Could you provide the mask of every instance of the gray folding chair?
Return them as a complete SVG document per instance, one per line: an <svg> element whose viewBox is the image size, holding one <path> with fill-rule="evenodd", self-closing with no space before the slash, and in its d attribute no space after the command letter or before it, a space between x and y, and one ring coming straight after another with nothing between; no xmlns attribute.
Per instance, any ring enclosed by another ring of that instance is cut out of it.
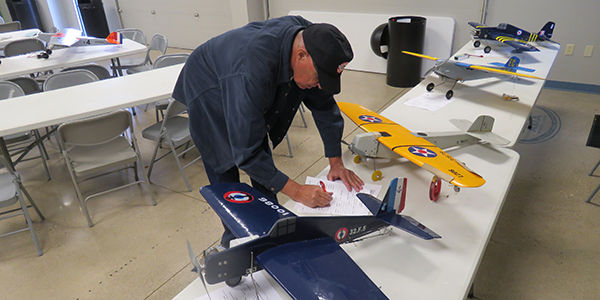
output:
<svg viewBox="0 0 600 300"><path fill-rule="evenodd" d="M10 81L18 85L24 91L25 95L41 92L42 90L38 82L34 79L30 77L17 77L15 78L7 79L7 81Z"/></svg>
<svg viewBox="0 0 600 300"><path fill-rule="evenodd" d="M141 169L142 164L136 137L132 125L132 116L128 111L121 110L91 118L65 123L59 126L58 133L63 155L73 182L80 204L90 227L94 226L87 207L87 201L91 198L101 195L129 186L137 184L143 184L147 186L153 205L157 204L145 173L142 171L142 181L138 175L138 165ZM78 183L91 179L130 168L134 170L135 181L112 189L90 195L84 198Z"/></svg>
<svg viewBox="0 0 600 300"><path fill-rule="evenodd" d="M124 29L117 29L117 32L122 33L123 37L134 41L143 45L147 45L147 39L144 33L140 29L132 28L128 28Z"/></svg>
<svg viewBox="0 0 600 300"><path fill-rule="evenodd" d="M48 91L67 87L98 81L98 77L92 72L88 70L84 69L75 69L77 70L72 70L58 73L51 75L46 79L43 85L43 90Z"/></svg>
<svg viewBox="0 0 600 300"><path fill-rule="evenodd" d="M47 156L46 150L43 145L38 129L9 135L3 137L8 149L9 157L17 156L17 159L11 161L13 167L17 165L18 163L32 159L41 158L48 180L52 179L51 178L46 160ZM0 101L7 99L26 95L24 92L16 83L9 81L0 81ZM27 154L35 147L37 147L39 151L39 157L26 158Z"/></svg>
<svg viewBox="0 0 600 300"><path fill-rule="evenodd" d="M151 59L151 54L153 51L157 51L161 54L158 55L165 55L168 45L167 39L164 35L160 34L155 34L151 40L147 50L146 55L142 63L133 64L129 62L121 60L121 67L128 70L127 71L128 74L132 74L141 72L146 71L152 68L153 63Z"/></svg>
<svg viewBox="0 0 600 300"><path fill-rule="evenodd" d="M32 53L45 50L45 45L41 40L31 38L29 39L16 40L6 44L4 48L4 56L7 57L15 56L25 54Z"/></svg>
<svg viewBox="0 0 600 300"><path fill-rule="evenodd" d="M87 64L89 65L85 65L70 67L61 70L61 72L65 72L67 71L83 69L88 70L95 74L98 79L101 80L107 79L112 77L109 71L104 67L97 64Z"/></svg>
<svg viewBox="0 0 600 300"><path fill-rule="evenodd" d="M178 101L171 99L165 113L163 120L143 130L141 135L145 138L156 142L156 144L149 168L148 175L150 179L154 163L172 153L178 167L186 184L188 191L192 191L191 187L183 170L201 158L200 156L193 160L193 161L182 167L179 158L195 147L191 141L191 135L189 131L188 118L180 115L188 109L185 105ZM156 158L159 148L162 143L168 144L170 151L158 158ZM185 145L185 150L179 153L175 150Z"/></svg>
<svg viewBox="0 0 600 300"><path fill-rule="evenodd" d="M157 58L152 66L153 69L156 69L169 66L185 63L189 57L189 53L177 53L175 54L165 54L158 57ZM164 111L168 105L170 99L166 99L155 102L155 109L156 119L158 123L160 121L159 116L159 111L162 118L164 118Z"/></svg>
<svg viewBox="0 0 600 300"><path fill-rule="evenodd" d="M18 21L14 21L12 22L0 24L0 33L7 32L16 31L21 30L21 23Z"/></svg>
<svg viewBox="0 0 600 300"><path fill-rule="evenodd" d="M22 229L17 230L6 233L1 233L0 237L2 237L29 230L31 234L35 247L39 256L43 254L39 244L35 230L23 195L25 195L37 213L41 220L46 220L31 197L22 184L19 174L12 170L12 169L6 160L0 155L0 208L8 208L18 203L19 204L19 208L7 210L0 213L0 220L4 220L10 218L22 215L25 217L27 227Z"/></svg>

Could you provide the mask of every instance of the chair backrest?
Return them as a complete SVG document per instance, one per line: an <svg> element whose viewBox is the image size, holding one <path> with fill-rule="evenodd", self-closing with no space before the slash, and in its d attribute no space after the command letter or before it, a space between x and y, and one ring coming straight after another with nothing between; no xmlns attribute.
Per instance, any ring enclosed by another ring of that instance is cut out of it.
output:
<svg viewBox="0 0 600 300"><path fill-rule="evenodd" d="M146 62L152 64L151 58L150 57L150 53L153 51L158 51L162 54L159 55L164 55L166 52L168 46L168 42L167 37L161 34L155 34L151 40L146 55Z"/></svg>
<svg viewBox="0 0 600 300"><path fill-rule="evenodd" d="M165 54L158 57L155 61L153 65L153 69L156 69L169 66L178 64L185 63L189 56L189 54L187 53L178 53L176 54Z"/></svg>
<svg viewBox="0 0 600 300"><path fill-rule="evenodd" d="M88 70L94 73L98 78L100 80L111 78L110 72L105 67L95 64L90 64L86 65L78 66L66 68L61 71L62 72L73 70L83 69Z"/></svg>
<svg viewBox="0 0 600 300"><path fill-rule="evenodd" d="M45 81L43 85L43 90L48 91L92 82L99 80L97 76L92 72L88 70L84 69L77 69L68 71L56 73L48 77Z"/></svg>
<svg viewBox="0 0 600 300"><path fill-rule="evenodd" d="M30 77L17 77L15 78L7 79L7 81L13 82L21 87L25 94L26 95L41 92L42 90L37 81L34 79Z"/></svg>
<svg viewBox="0 0 600 300"><path fill-rule="evenodd" d="M18 21L14 21L12 22L0 24L0 33L5 32L16 31L21 30L21 23Z"/></svg>
<svg viewBox="0 0 600 300"><path fill-rule="evenodd" d="M58 129L59 140L62 146L66 149L70 146L88 146L99 145L113 140L121 135L132 126L132 118L130 113L125 110L120 110L94 117L61 124Z"/></svg>
<svg viewBox="0 0 600 300"><path fill-rule="evenodd" d="M44 43L37 39L29 38L27 39L16 40L6 44L4 48L4 56L8 57L40 51L45 50L46 48Z"/></svg>
<svg viewBox="0 0 600 300"><path fill-rule="evenodd" d="M4 24L5 22L4 18L1 16L0 17L0 24Z"/></svg>
<svg viewBox="0 0 600 300"><path fill-rule="evenodd" d="M25 95L25 93L21 87L15 83L10 81L0 81L0 100L8 99L11 98Z"/></svg>
<svg viewBox="0 0 600 300"><path fill-rule="evenodd" d="M187 107L183 103L171 98L169 104L166 109L164 118L167 119L170 117L178 115L187 110Z"/></svg>
<svg viewBox="0 0 600 300"><path fill-rule="evenodd" d="M130 39L141 44L145 46L147 45L147 39L144 33L139 29L132 28L128 28L126 29L118 29L117 32L121 33L125 38Z"/></svg>

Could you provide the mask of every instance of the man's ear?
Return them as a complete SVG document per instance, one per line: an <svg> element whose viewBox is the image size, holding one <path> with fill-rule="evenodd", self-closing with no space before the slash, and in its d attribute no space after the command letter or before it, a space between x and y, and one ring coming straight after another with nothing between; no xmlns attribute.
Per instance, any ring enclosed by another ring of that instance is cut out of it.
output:
<svg viewBox="0 0 600 300"><path fill-rule="evenodd" d="M302 48L298 49L298 58L299 60L303 60L307 59L310 55L308 53L306 49Z"/></svg>

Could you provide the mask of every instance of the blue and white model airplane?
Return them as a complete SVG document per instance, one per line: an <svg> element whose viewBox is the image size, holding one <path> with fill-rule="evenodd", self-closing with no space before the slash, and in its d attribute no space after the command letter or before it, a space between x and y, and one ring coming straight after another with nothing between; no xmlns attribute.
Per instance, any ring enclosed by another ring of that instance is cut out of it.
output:
<svg viewBox="0 0 600 300"><path fill-rule="evenodd" d="M200 192L226 225L239 240L246 237L247 241L225 250L208 254L199 263L188 242L190 257L202 280L212 284L225 281L230 286L238 285L242 276L264 269L284 288L293 299L389 299L383 293L339 245L356 241L361 237L391 225L427 240L441 237L409 216L397 214L403 210L405 201L406 179L396 177L391 183L383 201L369 195L360 193L357 196L373 215L350 216L299 217L282 206L276 204L248 185L239 183L224 183L203 187Z"/></svg>
<svg viewBox="0 0 600 300"><path fill-rule="evenodd" d="M480 40L496 40L515 48L515 52L530 51L541 51L529 43L533 42L540 41L547 41L555 43L555 42L549 39L552 37L555 22L547 22L545 25L537 34L528 32L510 24L504 23L500 23L497 27L487 26L487 25L475 22L467 22L473 29L471 34L474 41L474 47L479 47L481 44ZM488 54L491 50L491 46L484 46L484 52Z"/></svg>

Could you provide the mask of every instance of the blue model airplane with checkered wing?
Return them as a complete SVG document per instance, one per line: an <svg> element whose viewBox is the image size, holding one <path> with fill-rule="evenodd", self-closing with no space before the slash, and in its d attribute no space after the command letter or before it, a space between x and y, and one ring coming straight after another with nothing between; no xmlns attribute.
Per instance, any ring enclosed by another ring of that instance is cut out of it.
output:
<svg viewBox="0 0 600 300"><path fill-rule="evenodd" d="M198 262L189 246L190 256L202 280L212 284L225 281L230 286L238 285L242 277L264 268L283 288L294 299L389 299L369 278L344 250L338 244L353 242L359 238L390 225L427 240L441 237L409 216L400 215L405 203L406 178L395 178L391 183L383 201L366 194L358 194L358 197L373 215L352 216L301 217L270 200L250 186L240 183L224 183L203 187L200 192L226 225L238 239L246 239L242 243L222 251L213 251Z"/></svg>

